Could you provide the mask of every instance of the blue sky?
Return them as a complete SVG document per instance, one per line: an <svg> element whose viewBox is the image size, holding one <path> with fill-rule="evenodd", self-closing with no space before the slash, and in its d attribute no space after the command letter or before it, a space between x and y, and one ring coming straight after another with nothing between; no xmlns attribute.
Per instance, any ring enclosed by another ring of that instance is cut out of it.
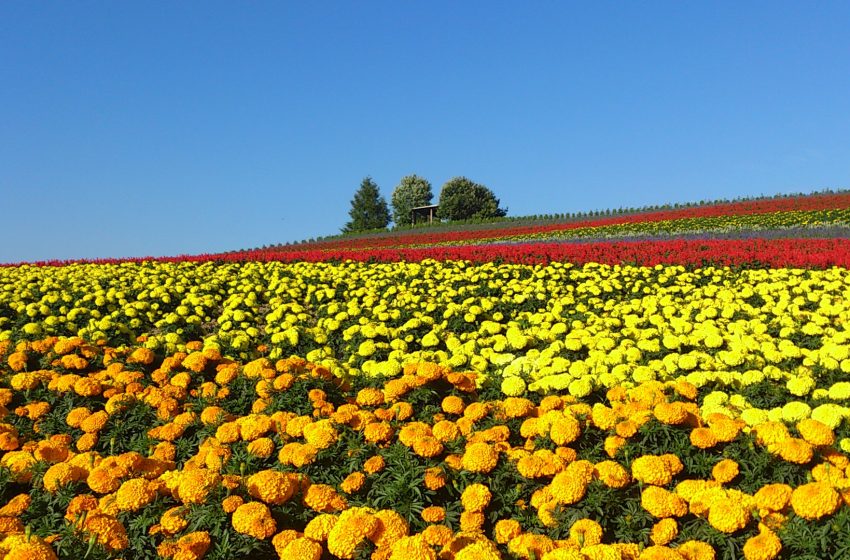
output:
<svg viewBox="0 0 850 560"><path fill-rule="evenodd" d="M363 177L371 174L388 200L400 177L414 172L431 180L436 198L444 181L462 174L492 188L512 216L850 187L850 2L437 2L44 2L5 0L0 9L0 262L215 252L335 234L348 218L349 202Z"/></svg>

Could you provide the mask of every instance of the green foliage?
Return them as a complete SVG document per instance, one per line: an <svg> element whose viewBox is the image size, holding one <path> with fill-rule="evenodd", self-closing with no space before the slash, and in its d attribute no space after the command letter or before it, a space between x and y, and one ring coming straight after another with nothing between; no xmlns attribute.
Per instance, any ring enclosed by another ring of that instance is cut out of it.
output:
<svg viewBox="0 0 850 560"><path fill-rule="evenodd" d="M393 223L397 226L411 224L411 209L432 204L433 195L431 185L427 180L414 174L403 177L398 185L393 192L391 199Z"/></svg>
<svg viewBox="0 0 850 560"><path fill-rule="evenodd" d="M386 201L379 191L378 185L369 177L365 177L351 202L351 208L349 215L351 219L342 230L343 234L378 228L384 228L390 223L390 215Z"/></svg>
<svg viewBox="0 0 850 560"><path fill-rule="evenodd" d="M490 189L465 177L457 177L450 180L443 185L440 196L438 214L440 218L451 220L461 220L500 217L506 216L507 210L499 207L499 200Z"/></svg>

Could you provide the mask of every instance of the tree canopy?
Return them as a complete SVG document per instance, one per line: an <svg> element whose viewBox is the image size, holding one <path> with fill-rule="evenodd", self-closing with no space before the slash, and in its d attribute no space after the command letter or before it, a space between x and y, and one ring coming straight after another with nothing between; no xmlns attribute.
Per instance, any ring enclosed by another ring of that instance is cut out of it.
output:
<svg viewBox="0 0 850 560"><path fill-rule="evenodd" d="M396 226L410 224L411 222L411 211L413 208L430 205L432 204L433 195L430 182L416 174L403 177L393 192L391 197L392 213L392 219Z"/></svg>
<svg viewBox="0 0 850 560"><path fill-rule="evenodd" d="M351 202L351 208L349 215L351 219L342 229L343 234L387 227L390 220L390 213L385 199L380 193L378 186L370 177L365 177Z"/></svg>
<svg viewBox="0 0 850 560"><path fill-rule="evenodd" d="M455 177L444 184L440 193L438 215L441 219L460 220L502 217L506 215L507 210L499 207L500 201L490 189L483 185L476 183L465 177Z"/></svg>

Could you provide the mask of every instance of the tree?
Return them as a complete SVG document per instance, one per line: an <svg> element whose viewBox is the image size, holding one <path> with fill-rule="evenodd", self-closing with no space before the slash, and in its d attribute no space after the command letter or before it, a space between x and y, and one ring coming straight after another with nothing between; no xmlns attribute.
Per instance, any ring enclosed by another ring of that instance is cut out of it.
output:
<svg viewBox="0 0 850 560"><path fill-rule="evenodd" d="M378 186L370 177L365 177L351 202L351 209L348 215L352 218L342 229L343 234L386 227L390 220L389 210L385 199L380 194Z"/></svg>
<svg viewBox="0 0 850 560"><path fill-rule="evenodd" d="M395 189L392 194L391 200L393 219L396 226L411 223L411 211L413 208L430 205L432 204L433 195L431 185L427 180L414 174L403 177Z"/></svg>
<svg viewBox="0 0 850 560"><path fill-rule="evenodd" d="M499 207L499 200L490 189L465 177L456 177L445 183L442 188L439 200L438 216L443 219L456 220L502 217L506 215L507 210Z"/></svg>

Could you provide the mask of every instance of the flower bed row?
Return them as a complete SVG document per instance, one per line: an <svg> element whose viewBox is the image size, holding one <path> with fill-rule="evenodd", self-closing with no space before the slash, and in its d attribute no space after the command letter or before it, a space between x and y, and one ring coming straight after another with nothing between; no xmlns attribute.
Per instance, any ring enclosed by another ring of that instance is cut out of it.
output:
<svg viewBox="0 0 850 560"><path fill-rule="evenodd" d="M850 459L837 445L844 428L813 419L745 419L704 409L706 394L687 381L651 382L594 391L581 398L552 392L501 398L497 380L428 363L410 363L393 379L360 376L347 381L334 377L325 367L297 358L234 361L197 341L164 358L141 346L111 347L54 337L3 345L0 407L0 549L9 559L90 558L300 558L445 559L605 559L838 558L850 551ZM24 366L14 359L23 354L29 358Z"/></svg>

